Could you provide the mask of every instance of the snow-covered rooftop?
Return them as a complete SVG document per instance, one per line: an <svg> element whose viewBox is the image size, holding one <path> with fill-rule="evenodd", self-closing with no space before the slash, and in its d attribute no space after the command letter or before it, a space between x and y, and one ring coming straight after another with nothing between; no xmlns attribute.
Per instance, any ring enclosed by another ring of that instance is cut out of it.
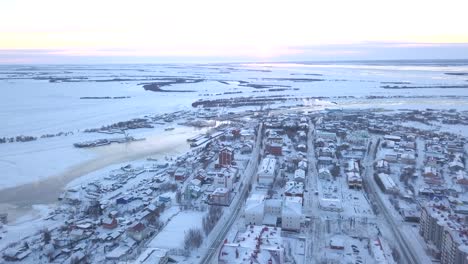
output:
<svg viewBox="0 0 468 264"><path fill-rule="evenodd" d="M252 260L255 263L268 263L270 260L272 264L278 264L283 263L283 259L284 251L280 228L273 228L265 226L255 226L248 226L246 231L242 233L238 233L234 241L230 242L229 241L223 245L219 254L219 263L251 263Z"/></svg>

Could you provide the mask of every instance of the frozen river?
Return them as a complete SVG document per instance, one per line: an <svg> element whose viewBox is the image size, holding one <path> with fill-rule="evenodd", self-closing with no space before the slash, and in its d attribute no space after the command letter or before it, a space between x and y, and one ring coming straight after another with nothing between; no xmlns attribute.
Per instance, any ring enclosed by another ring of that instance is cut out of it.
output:
<svg viewBox="0 0 468 264"><path fill-rule="evenodd" d="M427 96L433 97L448 96L468 96L468 88L446 88L467 86L468 75L456 75L460 73L468 73L468 65L465 60L457 63L450 62L424 63L414 64L397 62L374 64L365 63L327 64L258 64L236 65L132 65L54 66L0 66L0 88L2 92L0 99L0 120L2 124L9 124L0 126L0 137L8 137L20 135L35 135L82 130L149 114L166 113L184 109L192 109L191 104L198 99L210 100L224 98L270 96L274 95L303 97L318 96L332 97L345 96L354 96L358 99L341 100L344 104L363 103L359 98L371 96L400 96L404 97ZM188 90L193 92L160 92L144 91L142 83L173 81L175 78L192 81L201 80L195 83L180 83L160 88L175 91ZM423 89L384 89L385 86L427 87ZM120 97L129 97L124 99L79 99L83 97ZM265 90L252 85L269 85ZM437 107L437 104L427 104L427 107Z"/></svg>
<svg viewBox="0 0 468 264"><path fill-rule="evenodd" d="M74 164L72 161L68 164L73 164L60 171L53 173L34 182L29 182L12 187L4 189L0 191L0 211L11 213L9 219L14 219L15 215L19 216L28 211L32 205L39 204L50 204L55 202L68 183L81 177L113 165L144 159L148 157L164 161L166 157L175 157L188 151L190 147L185 140L203 131L187 127L179 127L171 132L163 131L147 137L145 141L138 141L125 144L114 144L86 150L92 158ZM34 166L47 166L47 164L37 164ZM107 172L102 172L103 177Z"/></svg>

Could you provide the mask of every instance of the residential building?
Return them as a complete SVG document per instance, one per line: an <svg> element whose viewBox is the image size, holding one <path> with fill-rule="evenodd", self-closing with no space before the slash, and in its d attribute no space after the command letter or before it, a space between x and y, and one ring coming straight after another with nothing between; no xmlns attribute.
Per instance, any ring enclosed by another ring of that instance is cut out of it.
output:
<svg viewBox="0 0 468 264"><path fill-rule="evenodd" d="M271 142L266 145L266 149L267 153L268 153L275 156L279 156L283 155L282 150L282 144L277 143L275 142Z"/></svg>
<svg viewBox="0 0 468 264"><path fill-rule="evenodd" d="M176 181L180 181L182 182L186 180L188 176L188 173L186 168L181 168L183 167L179 168L174 172L174 177Z"/></svg>
<svg viewBox="0 0 468 264"><path fill-rule="evenodd" d="M304 183L295 181L290 181L286 183L285 188L284 194L285 196L294 197L299 197L303 198L304 194Z"/></svg>
<svg viewBox="0 0 468 264"><path fill-rule="evenodd" d="M364 130L359 130L361 131L354 131L346 135L346 141L352 144L360 146L367 146L369 138L369 134L368 132Z"/></svg>
<svg viewBox="0 0 468 264"><path fill-rule="evenodd" d="M380 188L386 193L391 193L395 194L399 193L399 189L398 187L390 176L390 175L383 173L378 173L375 178L376 181Z"/></svg>
<svg viewBox="0 0 468 264"><path fill-rule="evenodd" d="M284 256L285 252L283 245L284 244L281 235L281 228L262 226L250 225L244 233L238 233L232 242L227 241L222 246L218 256L218 263L223 264L238 264L243 263L248 264L253 263L280 264L284 263Z"/></svg>
<svg viewBox="0 0 468 264"><path fill-rule="evenodd" d="M285 197L281 214L281 225L282 229L287 230L299 231L300 229L303 217L302 210L302 197Z"/></svg>
<svg viewBox="0 0 468 264"><path fill-rule="evenodd" d="M169 261L168 253L167 250L162 249L158 248L147 248L146 250L142 252L135 262L132 263L137 264L167 264Z"/></svg>
<svg viewBox="0 0 468 264"><path fill-rule="evenodd" d="M347 183L349 188L362 188L362 183L363 181L361 175L357 172L348 172L346 173L347 179Z"/></svg>
<svg viewBox="0 0 468 264"><path fill-rule="evenodd" d="M258 183L262 185L272 185L274 181L277 174L277 163L275 158L271 156L266 156L263 160L257 175L258 177Z"/></svg>
<svg viewBox="0 0 468 264"><path fill-rule="evenodd" d="M115 217L109 218L111 217L105 217L102 221L102 227L106 229L113 229L117 227L118 226L118 222L116 218Z"/></svg>
<svg viewBox="0 0 468 264"><path fill-rule="evenodd" d="M246 204L244 215L245 215L245 224L250 225L260 225L263 223L264 213L265 204L264 203L265 199L265 195L260 194L256 194L254 193L247 199Z"/></svg>
<svg viewBox="0 0 468 264"><path fill-rule="evenodd" d="M304 170L300 169L297 169L295 172L294 177L294 181L299 182L300 182L304 183L305 181L305 175L306 175Z"/></svg>
<svg viewBox="0 0 468 264"><path fill-rule="evenodd" d="M321 168L318 170L319 178L324 179L331 179L332 176L328 168Z"/></svg>
<svg viewBox="0 0 468 264"><path fill-rule="evenodd" d="M222 205L226 206L230 204L230 191L226 188L216 188L209 196L209 203L218 205Z"/></svg>
<svg viewBox="0 0 468 264"><path fill-rule="evenodd" d="M220 166L231 166L234 160L234 152L232 148L228 147L224 147L220 152L218 157L219 161L218 162Z"/></svg>
<svg viewBox="0 0 468 264"><path fill-rule="evenodd" d="M458 214L451 208L449 203L445 200L436 201L431 201L422 208L420 220L420 234L428 244L433 256L440 259L441 264L468 264L468 229L465 215Z"/></svg>
<svg viewBox="0 0 468 264"><path fill-rule="evenodd" d="M416 158L414 154L412 153L403 153L401 156L401 162L405 164L415 164L416 162Z"/></svg>
<svg viewBox="0 0 468 264"><path fill-rule="evenodd" d="M336 139L336 133L321 131L322 130L317 130L315 133L315 135L317 139L320 138L327 140L331 140L335 141Z"/></svg>
<svg viewBox="0 0 468 264"><path fill-rule="evenodd" d="M130 226L127 230L127 234L136 241L141 241L148 236L149 232L148 228L142 223L140 222L136 222Z"/></svg>

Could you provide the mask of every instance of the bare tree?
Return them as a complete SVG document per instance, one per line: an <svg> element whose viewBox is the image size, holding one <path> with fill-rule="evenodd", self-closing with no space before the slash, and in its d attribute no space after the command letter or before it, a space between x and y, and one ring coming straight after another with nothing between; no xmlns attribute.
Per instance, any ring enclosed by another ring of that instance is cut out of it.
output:
<svg viewBox="0 0 468 264"><path fill-rule="evenodd" d="M45 244L49 244L51 240L51 235L50 231L46 228L47 229L42 230L42 234L43 240Z"/></svg>
<svg viewBox="0 0 468 264"><path fill-rule="evenodd" d="M199 248L203 242L203 237L202 233L200 229L190 229L186 234L184 240L184 248L187 250L197 248Z"/></svg>
<svg viewBox="0 0 468 264"><path fill-rule="evenodd" d="M275 182L275 185L280 188L283 188L286 184L286 179L282 177L278 177Z"/></svg>
<svg viewBox="0 0 468 264"><path fill-rule="evenodd" d="M214 227L220 218L223 212L221 206L215 206L211 205L209 208L208 214L204 217L202 221L203 225L203 231L204 231L206 235L208 235Z"/></svg>
<svg viewBox="0 0 468 264"><path fill-rule="evenodd" d="M267 191L267 196L271 198L275 192L273 190L271 186Z"/></svg>
<svg viewBox="0 0 468 264"><path fill-rule="evenodd" d="M181 203L182 199L182 192L179 190L177 190L175 198L176 198L176 202L179 204Z"/></svg>

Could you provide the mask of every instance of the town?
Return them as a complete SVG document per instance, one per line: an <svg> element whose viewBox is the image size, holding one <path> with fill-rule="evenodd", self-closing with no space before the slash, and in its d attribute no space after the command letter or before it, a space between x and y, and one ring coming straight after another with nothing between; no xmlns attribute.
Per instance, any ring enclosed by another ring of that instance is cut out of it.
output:
<svg viewBox="0 0 468 264"><path fill-rule="evenodd" d="M161 119L168 123L185 121L184 125L209 127L205 133L186 139L192 149L183 155L161 159L148 158L113 168L92 177L86 177L64 191L58 198L58 205L40 223L37 228L21 235L21 239L9 241L0 253L4 263L220 263L224 264L251 263L279 264L284 263L425 263L459 264L468 263L468 190L466 133L462 131L468 123L468 111L428 109L423 110L341 109L310 110L305 107L249 110L219 114L215 109L203 109L192 115L189 111L137 120L85 131L89 133L123 133L124 129L150 128ZM9 239L11 230L0 227L1 242ZM101 141L79 143L76 147L91 146L99 148ZM0 220L6 225L9 217L2 214Z"/></svg>

